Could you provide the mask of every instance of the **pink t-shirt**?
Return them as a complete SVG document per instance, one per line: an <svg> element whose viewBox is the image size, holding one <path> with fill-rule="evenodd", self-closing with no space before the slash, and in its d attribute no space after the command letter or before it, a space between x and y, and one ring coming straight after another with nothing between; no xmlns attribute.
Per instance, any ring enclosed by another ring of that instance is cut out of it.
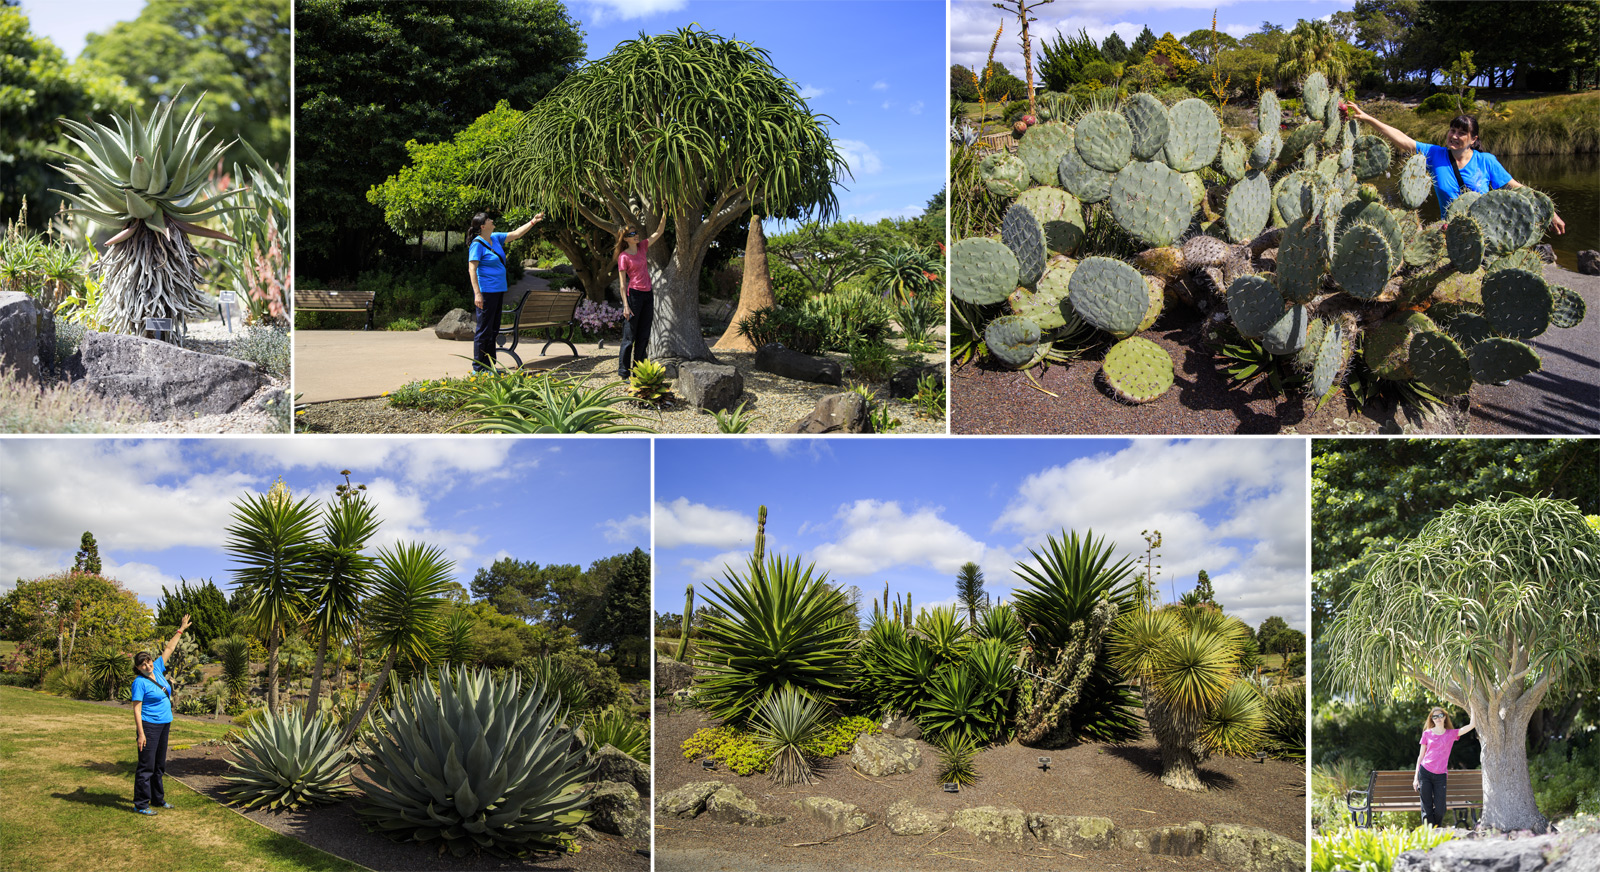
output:
<svg viewBox="0 0 1600 872"><path fill-rule="evenodd" d="M1446 729L1442 734L1436 734L1430 729L1424 730L1420 742L1423 749L1421 764L1424 769L1435 774L1445 773L1448 768L1450 752L1459 735L1459 729Z"/></svg>
<svg viewBox="0 0 1600 872"><path fill-rule="evenodd" d="M641 238L636 247L636 252L631 254L625 249L618 254L618 269L627 273L627 289L646 293L652 290L647 261L648 241Z"/></svg>

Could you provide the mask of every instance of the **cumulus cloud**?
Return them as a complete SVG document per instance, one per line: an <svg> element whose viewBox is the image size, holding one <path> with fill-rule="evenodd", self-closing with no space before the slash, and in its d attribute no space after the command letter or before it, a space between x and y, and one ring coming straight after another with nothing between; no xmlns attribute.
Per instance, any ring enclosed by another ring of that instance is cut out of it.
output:
<svg viewBox="0 0 1600 872"><path fill-rule="evenodd" d="M810 438L769 438L757 443L746 444L763 444L774 457L784 458L805 456L814 461L833 456L833 451L826 440Z"/></svg>
<svg viewBox="0 0 1600 872"><path fill-rule="evenodd" d="M908 108L908 112L913 115L920 115L925 105L923 101L918 100L913 102Z"/></svg>
<svg viewBox="0 0 1600 872"><path fill-rule="evenodd" d="M885 219L899 219L916 217L922 214L925 210L924 204L908 204L897 208L862 211L847 211L847 218L871 225Z"/></svg>
<svg viewBox="0 0 1600 872"><path fill-rule="evenodd" d="M877 80L871 87L872 89L880 91L889 89L888 83L882 80Z"/></svg>
<svg viewBox="0 0 1600 872"><path fill-rule="evenodd" d="M812 86L808 84L800 86L798 93L799 97L804 100L810 100L821 96L826 93L825 89Z"/></svg>
<svg viewBox="0 0 1600 872"><path fill-rule="evenodd" d="M621 519L611 519L604 521L601 525L604 529L604 535L607 541L627 543L634 542L640 542L648 539L649 521L648 516L641 514Z"/></svg>
<svg viewBox="0 0 1600 872"><path fill-rule="evenodd" d="M687 569L691 581L720 581L724 579L729 570L739 570L751 556L751 550L731 550L722 552L705 559L684 559L679 563Z"/></svg>
<svg viewBox="0 0 1600 872"><path fill-rule="evenodd" d="M668 503L656 502L654 511L655 543L658 548L673 548L685 546L707 546L721 548L729 548L740 545L748 547L753 546L756 521L752 515L691 502L686 498L680 497Z"/></svg>
<svg viewBox="0 0 1600 872"><path fill-rule="evenodd" d="M687 0L590 0L594 12L591 23L595 25L601 25L614 21L626 21L647 18L658 14L682 10L687 4Z"/></svg>
<svg viewBox="0 0 1600 872"><path fill-rule="evenodd" d="M882 168L882 162L879 156L867 143L858 140L840 139L834 141L834 145L849 167L852 175L858 177L879 172Z"/></svg>
<svg viewBox="0 0 1600 872"><path fill-rule="evenodd" d="M924 566L942 573L954 573L964 562L980 560L985 546L954 524L940 517L937 509L923 508L908 512L895 501L859 500L840 508L835 517L843 537L836 541L817 546L812 552L817 565L838 576L860 576L896 566Z"/></svg>

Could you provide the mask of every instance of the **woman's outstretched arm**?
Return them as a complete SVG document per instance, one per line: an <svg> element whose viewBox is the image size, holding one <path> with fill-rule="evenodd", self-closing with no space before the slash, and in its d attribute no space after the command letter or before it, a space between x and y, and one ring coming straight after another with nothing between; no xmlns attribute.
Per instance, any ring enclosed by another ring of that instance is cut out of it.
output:
<svg viewBox="0 0 1600 872"><path fill-rule="evenodd" d="M1343 105L1351 118L1369 124L1382 136L1407 153L1418 151L1416 141L1403 132L1379 120L1365 112L1358 106L1352 102L1347 101Z"/></svg>
<svg viewBox="0 0 1600 872"><path fill-rule="evenodd" d="M1459 729L1458 734L1458 739L1466 735L1475 729L1475 724L1469 721L1467 725Z"/></svg>
<svg viewBox="0 0 1600 872"><path fill-rule="evenodd" d="M541 212L534 215L528 222L512 231L507 234L508 241L514 241L522 237L536 225L542 221L545 213Z"/></svg>

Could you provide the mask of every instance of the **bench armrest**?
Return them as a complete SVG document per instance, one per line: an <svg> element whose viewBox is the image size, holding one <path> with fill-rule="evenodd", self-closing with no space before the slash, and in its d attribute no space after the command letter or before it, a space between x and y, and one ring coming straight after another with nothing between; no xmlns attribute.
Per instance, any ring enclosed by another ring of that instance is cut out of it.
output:
<svg viewBox="0 0 1600 872"><path fill-rule="evenodd" d="M1370 800L1369 791L1353 789L1346 793L1345 799L1348 809L1352 811L1365 810L1370 808ZM1359 795L1360 799L1359 805L1352 799Z"/></svg>

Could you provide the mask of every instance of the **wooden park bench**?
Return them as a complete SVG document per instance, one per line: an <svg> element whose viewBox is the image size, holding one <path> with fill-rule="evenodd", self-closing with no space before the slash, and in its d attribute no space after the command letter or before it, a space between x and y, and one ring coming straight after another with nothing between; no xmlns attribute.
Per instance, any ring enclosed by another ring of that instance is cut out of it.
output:
<svg viewBox="0 0 1600 872"><path fill-rule="evenodd" d="M1358 826L1371 827L1374 813L1420 811L1420 803L1417 791L1411 788L1415 770L1372 770L1366 790L1350 790L1345 799L1354 821ZM1456 811L1458 824L1466 816L1468 826L1472 825L1481 813L1483 804L1482 770L1451 770L1447 773L1444 809Z"/></svg>
<svg viewBox="0 0 1600 872"><path fill-rule="evenodd" d="M367 318L363 330L373 329L374 325L373 319L375 292L369 291L361 291L307 290L296 287L293 292L294 305L297 310L341 312L356 311L365 311Z"/></svg>
<svg viewBox="0 0 1600 872"><path fill-rule="evenodd" d="M579 355L572 341L579 327L574 312L585 296L581 291L531 290L519 295L508 294L503 302L500 331L497 335L495 353L508 355L519 369L523 361L516 351L522 330L545 330L547 340L539 355L544 355L551 343L562 342L568 345L574 356Z"/></svg>

